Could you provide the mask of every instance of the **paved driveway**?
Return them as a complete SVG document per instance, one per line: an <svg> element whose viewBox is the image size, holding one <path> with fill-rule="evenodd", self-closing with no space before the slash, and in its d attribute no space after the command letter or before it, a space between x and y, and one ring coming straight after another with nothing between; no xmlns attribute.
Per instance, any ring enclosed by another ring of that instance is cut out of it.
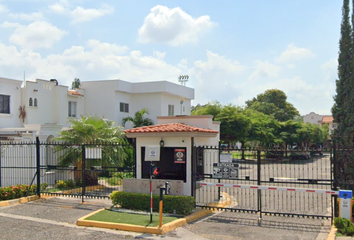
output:
<svg viewBox="0 0 354 240"><path fill-rule="evenodd" d="M270 239L274 240L279 239L326 239L330 229L330 221L326 220L319 220L296 218L274 217L269 217L265 216L260 227L258 224L258 215L250 214L223 212L219 212L193 223L177 229L163 236L159 236L105 229L79 227L75 225L77 219L99 209L111 206L110 200L87 200L87 204L81 205L81 199L56 197L56 198L43 199L36 201L23 204L0 208L0 239L11 239L15 240L22 239L36 240L41 239L49 239L53 240L62 239L76 239L83 240L94 239L165 239L163 240L182 239L200 240L207 239L221 239L225 240L232 239Z"/></svg>

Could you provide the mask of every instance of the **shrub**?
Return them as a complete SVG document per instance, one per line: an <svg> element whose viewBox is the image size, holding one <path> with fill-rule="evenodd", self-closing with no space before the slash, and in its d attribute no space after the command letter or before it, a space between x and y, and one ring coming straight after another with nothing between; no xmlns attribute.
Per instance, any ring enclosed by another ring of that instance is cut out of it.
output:
<svg viewBox="0 0 354 240"><path fill-rule="evenodd" d="M76 187L80 187L82 185L80 181L76 183L73 179L68 179L70 180L58 180L56 183L56 187L61 190L70 189L72 189Z"/></svg>
<svg viewBox="0 0 354 240"><path fill-rule="evenodd" d="M0 190L0 201L14 199L24 197L28 193L27 197L28 196L35 195L36 191L37 185L32 185L30 188L29 185L17 185L15 186L1 187Z"/></svg>
<svg viewBox="0 0 354 240"><path fill-rule="evenodd" d="M131 193L114 191L110 196L113 205L119 205L123 208L135 210L149 211L150 207L150 194ZM195 206L195 198L188 196L178 196L164 195L164 203L163 212L168 213L174 213L182 215L186 215L191 214ZM160 195L153 195L153 210L158 212L159 207Z"/></svg>
<svg viewBox="0 0 354 240"><path fill-rule="evenodd" d="M344 234L342 235L353 236L354 234L354 225L350 220L343 218L337 217L339 218L335 218L334 223L335 226L338 230L338 232Z"/></svg>
<svg viewBox="0 0 354 240"><path fill-rule="evenodd" d="M56 187L61 190L66 189L67 188L67 184L66 181L62 180L58 180L56 183Z"/></svg>

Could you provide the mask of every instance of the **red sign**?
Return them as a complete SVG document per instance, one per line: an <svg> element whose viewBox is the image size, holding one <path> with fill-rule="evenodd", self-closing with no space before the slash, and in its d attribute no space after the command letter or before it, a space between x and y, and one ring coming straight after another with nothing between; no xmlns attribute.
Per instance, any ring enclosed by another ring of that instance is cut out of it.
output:
<svg viewBox="0 0 354 240"><path fill-rule="evenodd" d="M185 164L186 160L186 150L184 149L175 149L174 152L174 163L180 164L181 163Z"/></svg>

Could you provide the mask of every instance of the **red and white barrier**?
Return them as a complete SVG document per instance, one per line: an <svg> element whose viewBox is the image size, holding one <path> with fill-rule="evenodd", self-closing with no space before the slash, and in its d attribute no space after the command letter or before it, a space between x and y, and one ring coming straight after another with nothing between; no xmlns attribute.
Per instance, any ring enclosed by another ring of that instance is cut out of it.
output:
<svg viewBox="0 0 354 240"><path fill-rule="evenodd" d="M215 183L199 182L198 184L202 186L209 186L220 187L235 188L250 189L269 190L285 191L294 192L303 192L316 193L325 194L338 195L339 191L326 190L312 189L296 188L280 187L268 186L250 185L230 184L219 183Z"/></svg>

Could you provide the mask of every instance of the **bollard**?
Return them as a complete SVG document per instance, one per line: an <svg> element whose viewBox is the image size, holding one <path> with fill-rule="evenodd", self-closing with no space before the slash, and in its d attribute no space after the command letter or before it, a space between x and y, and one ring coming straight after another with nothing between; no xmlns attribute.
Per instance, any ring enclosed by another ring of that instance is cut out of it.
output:
<svg viewBox="0 0 354 240"><path fill-rule="evenodd" d="M339 217L347 219L351 221L352 219L352 206L351 208L352 202L352 191L350 190L340 190L339 193Z"/></svg>

